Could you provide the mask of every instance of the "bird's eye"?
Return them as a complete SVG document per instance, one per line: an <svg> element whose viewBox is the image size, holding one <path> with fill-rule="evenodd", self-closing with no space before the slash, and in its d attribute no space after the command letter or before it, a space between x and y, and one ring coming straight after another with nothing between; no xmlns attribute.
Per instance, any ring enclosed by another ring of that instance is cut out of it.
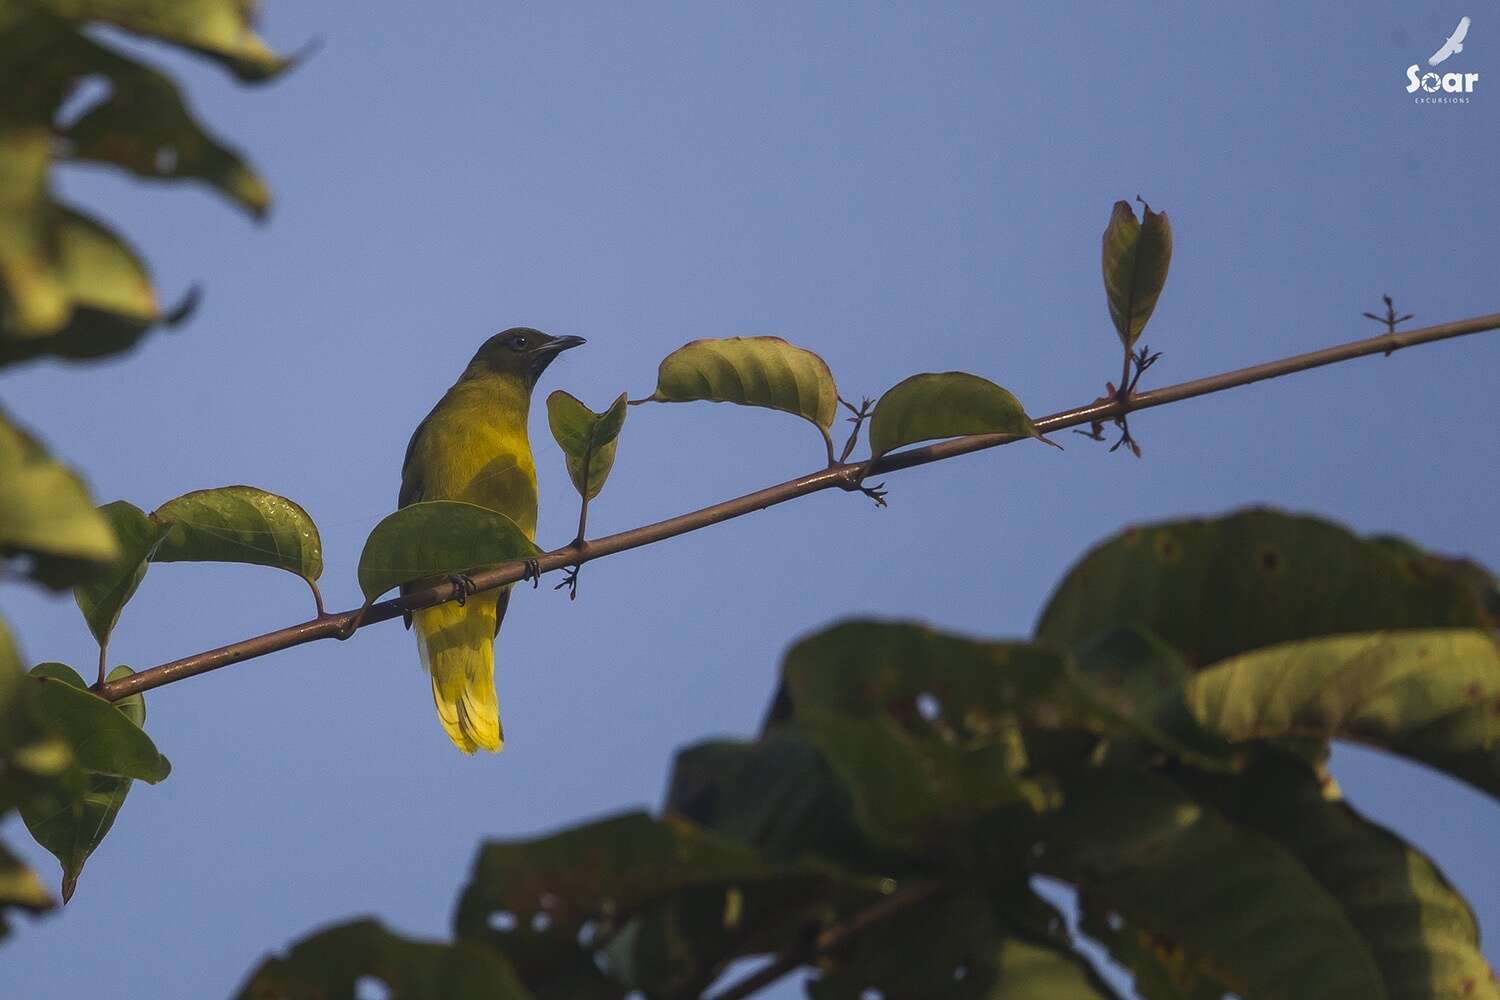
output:
<svg viewBox="0 0 1500 1000"><path fill-rule="evenodd" d="M518 335L511 338L509 346L513 350L518 352L527 349L529 342L528 338L523 335Z"/></svg>

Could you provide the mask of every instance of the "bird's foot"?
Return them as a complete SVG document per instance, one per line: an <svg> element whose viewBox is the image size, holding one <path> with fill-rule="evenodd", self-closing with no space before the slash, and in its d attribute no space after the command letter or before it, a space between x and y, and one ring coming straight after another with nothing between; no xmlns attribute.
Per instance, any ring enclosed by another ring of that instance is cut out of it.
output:
<svg viewBox="0 0 1500 1000"><path fill-rule="evenodd" d="M569 600L576 600L578 579L580 566L564 567L564 578L561 582L554 586L554 590L559 590L565 587L569 587Z"/></svg>
<svg viewBox="0 0 1500 1000"><path fill-rule="evenodd" d="M538 559L533 558L525 561L523 572L522 581L530 580L533 584L533 590L539 586L541 572Z"/></svg>
<svg viewBox="0 0 1500 1000"><path fill-rule="evenodd" d="M477 591L477 586L472 578L466 574L453 574L448 577L448 581L456 588L454 599L460 607L465 606L467 597Z"/></svg>

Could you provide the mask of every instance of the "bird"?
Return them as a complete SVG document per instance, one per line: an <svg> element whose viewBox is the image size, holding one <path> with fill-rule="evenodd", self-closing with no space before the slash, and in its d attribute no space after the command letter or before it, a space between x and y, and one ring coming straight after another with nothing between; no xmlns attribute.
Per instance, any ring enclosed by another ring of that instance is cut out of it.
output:
<svg viewBox="0 0 1500 1000"><path fill-rule="evenodd" d="M1452 35L1444 43L1428 60L1429 66L1436 66L1455 54L1462 52L1464 47L1463 43L1470 27L1471 21L1468 16L1462 16Z"/></svg>
<svg viewBox="0 0 1500 1000"><path fill-rule="evenodd" d="M560 353L586 342L577 336L550 336L533 328L515 327L486 339L455 383L414 430L403 461L398 507L423 501L457 500L496 510L513 520L530 539L535 535L538 500L536 472L527 429L532 392L540 376ZM510 598L510 587L415 611L406 620L415 633L421 658L428 673L439 721L454 744L468 755L480 749L496 752L504 745L494 678L494 644ZM441 581L417 580L403 586L403 593Z"/></svg>

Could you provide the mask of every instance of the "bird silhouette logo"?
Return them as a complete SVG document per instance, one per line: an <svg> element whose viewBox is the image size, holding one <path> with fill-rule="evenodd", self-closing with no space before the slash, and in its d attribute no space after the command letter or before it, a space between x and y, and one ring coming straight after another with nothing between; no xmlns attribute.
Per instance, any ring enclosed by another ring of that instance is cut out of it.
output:
<svg viewBox="0 0 1500 1000"><path fill-rule="evenodd" d="M1472 22L1468 16L1463 16L1452 34L1443 44L1428 60L1429 66L1436 66L1443 62L1453 55L1463 51L1463 43Z"/></svg>

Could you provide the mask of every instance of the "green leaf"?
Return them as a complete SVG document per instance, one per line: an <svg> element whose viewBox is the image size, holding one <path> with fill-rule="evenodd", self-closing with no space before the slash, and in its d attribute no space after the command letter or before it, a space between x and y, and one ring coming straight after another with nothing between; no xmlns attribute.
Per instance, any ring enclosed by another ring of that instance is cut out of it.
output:
<svg viewBox="0 0 1500 1000"><path fill-rule="evenodd" d="M604 413L595 413L566 391L556 390L547 397L549 425L554 437L565 454L567 469L575 488L589 500L593 499L601 490L611 470L627 408L627 394L622 393Z"/></svg>
<svg viewBox="0 0 1500 1000"><path fill-rule="evenodd" d="M1415 630L1356 634L1286 643L1235 657L1201 671L1188 682L1191 710L1204 725L1233 741L1295 738L1355 740L1418 760L1500 798L1500 650L1491 634L1480 630Z"/></svg>
<svg viewBox="0 0 1500 1000"><path fill-rule="evenodd" d="M21 814L33 838L57 858L63 869L62 896L65 903L71 899L85 863L110 830L130 788L131 778L87 770L82 788L70 788L64 782L55 783L48 794L35 796L22 803ZM144 728L145 710L143 697L137 693L114 703L114 707L138 728ZM62 664L43 664L35 673L82 687L83 680ZM133 674L129 667L119 666L110 671L107 679L113 681Z"/></svg>
<svg viewBox="0 0 1500 1000"><path fill-rule="evenodd" d="M64 307L48 323L27 331L11 328L10 332L30 335L0 339L0 365L48 355L78 359L108 355L129 349L154 325L173 326L185 319L197 304L197 292L190 292L182 304L166 314L161 311L146 267L133 250L102 224L62 204L48 203L42 213L47 239L42 255L22 261L12 253L13 263L34 275L47 274L48 287L56 290Z"/></svg>
<svg viewBox="0 0 1500 1000"><path fill-rule="evenodd" d="M320 536L316 525L302 507L285 497L251 486L239 485L190 492L162 505L151 515L165 533L151 561L157 562L210 561L245 563L285 570L299 576L312 586L322 573L323 561Z"/></svg>
<svg viewBox="0 0 1500 1000"><path fill-rule="evenodd" d="M1402 541L1359 538L1331 522L1264 509L1252 509L1217 518L1172 521L1131 528L1095 548L1072 568L1052 596L1037 625L1037 638L1068 647L1088 642L1121 625L1141 625L1177 650L1193 669L1263 646L1332 634L1383 629L1493 627L1500 618L1500 594L1492 577L1474 564L1431 556Z"/></svg>
<svg viewBox="0 0 1500 1000"><path fill-rule="evenodd" d="M256 82L269 79L289 67L293 61L276 56L253 31L257 4L243 0L37 0L40 7L66 19L82 24L95 21L113 25L139 35L162 40L205 55L221 63L242 80Z"/></svg>
<svg viewBox="0 0 1500 1000"><path fill-rule="evenodd" d="M237 995L240 1000L323 1000L335 997L354 997L360 981L368 977L384 983L399 1000L530 1000L531 996L504 957L489 949L468 942L434 943L413 940L393 933L376 920L366 918L325 929L295 944L285 956L270 956L253 973Z"/></svg>
<svg viewBox="0 0 1500 1000"><path fill-rule="evenodd" d="M926 440L974 434L999 433L1033 437L1046 442L1013 394L992 382L965 372L915 374L890 389L879 400L871 416L869 438L873 460L892 450Z"/></svg>
<svg viewBox="0 0 1500 1000"><path fill-rule="evenodd" d="M87 577L120 554L120 549L108 521L96 511L80 477L50 456L33 436L0 414L0 557L25 556L31 558L30 576L55 589Z"/></svg>
<svg viewBox="0 0 1500 1000"><path fill-rule="evenodd" d="M135 593L146 572L149 562L164 536L161 526L128 501L116 501L98 508L111 526L118 541L120 555L102 572L74 588L75 600L101 649L107 648L110 636L125 605Z"/></svg>
<svg viewBox="0 0 1500 1000"><path fill-rule="evenodd" d="M6 914L9 909L23 909L35 915L54 908L56 904L36 874L0 842L0 940L8 934Z"/></svg>
<svg viewBox="0 0 1500 1000"><path fill-rule="evenodd" d="M367 539L359 561L358 580L366 599L371 601L396 586L427 578L436 578L534 557L542 552L516 523L497 511L458 501L427 501L409 505L382 519Z"/></svg>
<svg viewBox="0 0 1500 1000"><path fill-rule="evenodd" d="M263 217L271 204L267 185L236 151L218 142L192 115L180 90L170 78L92 42L78 35L80 70L105 75L112 91L62 132L71 159L118 165L143 178L157 180L193 178L210 184L258 218Z"/></svg>
<svg viewBox="0 0 1500 1000"><path fill-rule="evenodd" d="M1062 808L1038 817L1018 816L1010 835L1031 844L1030 854L1038 871L1072 882L1080 891L1125 920L1155 930L1163 946L1201 957L1222 973L1226 987L1246 997L1274 996L1289 1000L1368 1000L1387 996L1379 966L1339 900L1327 891L1299 859L1271 838L1241 826L1162 777L1144 771L1091 769L1067 775Z"/></svg>
<svg viewBox="0 0 1500 1000"><path fill-rule="evenodd" d="M55 242L48 190L48 171L51 161L53 135L46 116L13 120L8 116L0 119L0 336L23 339L48 334L65 324L71 308L61 275L54 264ZM7 90L18 90L14 76ZM57 86L56 95L60 100L63 90ZM34 43L46 38L24 40Z"/></svg>
<svg viewBox="0 0 1500 1000"><path fill-rule="evenodd" d="M838 392L827 364L818 355L792 345L778 337L762 336L696 340L671 353L659 366L657 389L651 399L663 402L683 402L701 400L771 408L802 417L818 427L832 456L832 444L829 435L838 407Z"/></svg>
<svg viewBox="0 0 1500 1000"><path fill-rule="evenodd" d="M1362 956L1348 955L1329 949L1317 961L1328 969L1357 966L1366 955L1377 971L1382 990L1341 995L1417 1000L1451 997L1497 1000L1500 990L1480 950L1477 924L1470 908L1428 858L1393 834L1369 822L1335 796L1302 762L1286 754L1267 753L1245 775L1229 781L1183 771L1178 777L1183 786L1230 821L1272 841L1296 860L1336 905L1361 942ZM1310 991L1301 995L1324 996Z"/></svg>
<svg viewBox="0 0 1500 1000"><path fill-rule="evenodd" d="M1131 349L1149 321L1166 280L1173 248L1172 230L1166 213L1153 212L1143 201L1144 221L1138 221L1129 202L1117 200L1103 237L1102 270L1111 318L1126 349Z"/></svg>
<svg viewBox="0 0 1500 1000"><path fill-rule="evenodd" d="M58 663L44 663L31 670L27 682L35 686L32 690L33 705L42 724L67 740L78 763L87 770L115 776L140 779L155 784L170 775L170 764L130 714L89 691L81 677L68 666Z"/></svg>

